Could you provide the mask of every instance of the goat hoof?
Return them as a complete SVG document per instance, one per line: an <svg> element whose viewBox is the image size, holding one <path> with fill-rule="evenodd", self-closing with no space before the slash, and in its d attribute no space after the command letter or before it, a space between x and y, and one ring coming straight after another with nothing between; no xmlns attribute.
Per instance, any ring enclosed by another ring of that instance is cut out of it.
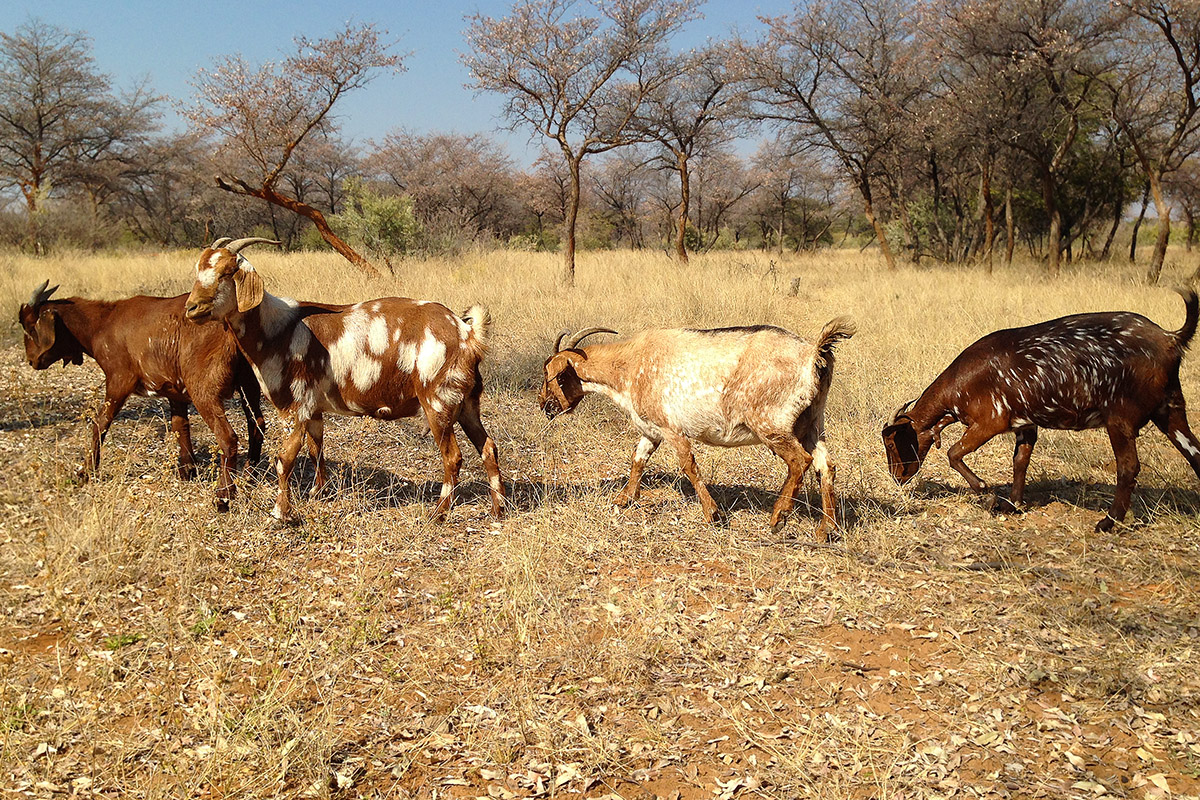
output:
<svg viewBox="0 0 1200 800"><path fill-rule="evenodd" d="M180 466L177 471L178 479L181 481L190 481L194 479L196 475L195 468L191 467Z"/></svg>
<svg viewBox="0 0 1200 800"><path fill-rule="evenodd" d="M282 517L273 517L271 528L277 530L281 530L299 527L302 524L303 520L300 516L292 514Z"/></svg>
<svg viewBox="0 0 1200 800"><path fill-rule="evenodd" d="M994 514L1021 514L1021 509L1015 504L1011 500L999 497L995 497L990 511Z"/></svg>
<svg viewBox="0 0 1200 800"><path fill-rule="evenodd" d="M1114 528L1116 521L1110 516L1107 514L1097 522L1094 529L1096 533L1105 533L1109 532Z"/></svg>
<svg viewBox="0 0 1200 800"><path fill-rule="evenodd" d="M230 507L228 499L220 498L215 501L215 508L218 513L228 513Z"/></svg>

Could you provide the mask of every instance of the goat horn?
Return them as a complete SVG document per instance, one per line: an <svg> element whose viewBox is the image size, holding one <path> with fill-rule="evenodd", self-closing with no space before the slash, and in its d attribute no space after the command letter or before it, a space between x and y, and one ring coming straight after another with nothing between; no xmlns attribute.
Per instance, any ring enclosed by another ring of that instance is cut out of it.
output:
<svg viewBox="0 0 1200 800"><path fill-rule="evenodd" d="M553 350L554 353L560 352L563 339L570 334L570 329L562 329L557 335Z"/></svg>
<svg viewBox="0 0 1200 800"><path fill-rule="evenodd" d="M235 240L225 245L224 249L231 253L236 254L242 249L250 245L262 243L280 246L282 242L260 237L249 237Z"/></svg>
<svg viewBox="0 0 1200 800"><path fill-rule="evenodd" d="M40 286L36 288L32 294L28 306L35 307L46 301L59 288L57 284L53 287L47 289L49 282L47 278Z"/></svg>
<svg viewBox="0 0 1200 800"><path fill-rule="evenodd" d="M214 250L222 247L233 241L232 237L222 237L215 240L210 244L208 249L212 249Z"/></svg>
<svg viewBox="0 0 1200 800"><path fill-rule="evenodd" d="M889 424L895 424L901 414L907 411L909 406L915 401L906 401L894 410L890 418Z"/></svg>
<svg viewBox="0 0 1200 800"><path fill-rule="evenodd" d="M599 327L592 327L581 330L568 339L564 349L573 349L577 347L583 339L594 334L603 333L617 334L618 332L609 328Z"/></svg>

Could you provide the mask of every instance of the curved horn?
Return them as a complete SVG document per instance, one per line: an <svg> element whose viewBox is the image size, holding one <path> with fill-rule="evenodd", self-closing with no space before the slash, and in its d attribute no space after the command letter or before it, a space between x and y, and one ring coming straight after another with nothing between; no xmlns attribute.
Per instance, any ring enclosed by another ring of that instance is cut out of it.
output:
<svg viewBox="0 0 1200 800"><path fill-rule="evenodd" d="M270 244L280 246L282 242L260 237L250 237L235 240L225 245L224 249L231 253L236 254L242 249L248 246L259 243Z"/></svg>
<svg viewBox="0 0 1200 800"><path fill-rule="evenodd" d="M900 415L908 410L908 409L915 401L911 400L902 404L893 411L888 424L890 425L896 423Z"/></svg>
<svg viewBox="0 0 1200 800"><path fill-rule="evenodd" d="M213 241L208 247L208 249L212 249L214 250L222 247L233 241L232 237L222 237Z"/></svg>
<svg viewBox="0 0 1200 800"><path fill-rule="evenodd" d="M49 282L47 278L40 286L35 289L30 298L28 305L31 307L35 307L48 300L53 293L59 288L58 285L47 289Z"/></svg>
<svg viewBox="0 0 1200 800"><path fill-rule="evenodd" d="M557 335L553 350L554 354L560 352L562 348L561 345L564 338L570 334L570 329L562 329Z"/></svg>
<svg viewBox="0 0 1200 800"><path fill-rule="evenodd" d="M564 349L575 349L583 339L594 334L603 333L617 334L617 331L603 327L586 328L576 333L568 339Z"/></svg>

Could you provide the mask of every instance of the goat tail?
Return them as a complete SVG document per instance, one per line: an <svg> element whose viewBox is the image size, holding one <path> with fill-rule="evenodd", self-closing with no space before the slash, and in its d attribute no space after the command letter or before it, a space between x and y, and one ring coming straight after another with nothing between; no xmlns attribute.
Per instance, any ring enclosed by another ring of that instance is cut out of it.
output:
<svg viewBox="0 0 1200 800"><path fill-rule="evenodd" d="M815 366L819 373L824 373L830 370L833 364L833 348L840 341L851 338L857 331L856 325L847 317L842 316L833 319L824 326L817 340Z"/></svg>
<svg viewBox="0 0 1200 800"><path fill-rule="evenodd" d="M467 348L480 359L489 349L492 319L489 311L484 305L475 304L463 313L461 317L468 327L469 333L466 343Z"/></svg>
<svg viewBox="0 0 1200 800"><path fill-rule="evenodd" d="M1200 320L1200 299L1193 288L1180 288L1176 290L1184 300L1186 312L1186 318L1183 327L1174 333L1177 349L1181 352L1187 348L1197 329L1198 320Z"/></svg>

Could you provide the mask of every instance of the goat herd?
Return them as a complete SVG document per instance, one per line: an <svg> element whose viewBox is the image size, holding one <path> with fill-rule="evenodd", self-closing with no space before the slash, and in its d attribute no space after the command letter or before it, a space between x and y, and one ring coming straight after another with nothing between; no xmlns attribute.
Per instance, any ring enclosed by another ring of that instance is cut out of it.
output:
<svg viewBox="0 0 1200 800"><path fill-rule="evenodd" d="M247 419L250 461L259 460L263 440L262 391L279 412L284 442L275 464L280 488L272 516L295 523L288 478L305 438L316 469L314 494L326 484L323 441L324 413L392 419L423 413L443 459L443 484L433 517L446 516L463 461L453 428L458 422L480 455L489 480L491 513L502 515L505 497L495 443L480 421L481 362L488 348L490 321L487 309L476 305L460 316L436 302L388 297L347 306L302 302L271 296L241 251L268 238L220 239L201 252L191 294L172 298L138 296L114 303L76 298L52 300L47 280L19 310L29 364L36 369L93 357L105 373L105 395L80 474L84 480L97 467L104 434L130 393L167 398L183 479L195 473L186 406L191 402L215 434L222 452L216 498L218 510L226 510L235 492L232 476L238 440L225 415L224 404L237 390ZM1135 437L1148 421L1164 432L1200 477L1200 442L1188 427L1178 369L1200 315L1196 291L1182 289L1187 319L1179 331L1167 332L1141 315L1123 312L1082 314L988 334L961 353L917 399L898 408L882 432L890 472L900 484L911 480L946 426L961 421L967 430L948 452L950 463L978 493L988 488L962 459L999 433L1016 432L1011 506L1021 504L1028 464L1039 427L1074 430L1106 428L1116 457L1117 483L1112 506L1095 527L1104 532L1126 517L1139 468ZM601 327L561 333L546 363L538 403L549 417L572 411L589 392L603 393L626 412L641 434L618 506L636 500L645 463L664 440L675 450L710 522L720 521L720 511L705 486L690 448L693 440L724 447L764 444L784 461L789 471L770 516L772 531L782 529L810 465L818 471L823 512L817 535L826 539L835 522L834 466L824 443L824 411L833 371L835 344L856 332L850 321L838 317L825 326L814 345L776 326L648 330L628 339L580 347L586 336L616 332Z"/></svg>

